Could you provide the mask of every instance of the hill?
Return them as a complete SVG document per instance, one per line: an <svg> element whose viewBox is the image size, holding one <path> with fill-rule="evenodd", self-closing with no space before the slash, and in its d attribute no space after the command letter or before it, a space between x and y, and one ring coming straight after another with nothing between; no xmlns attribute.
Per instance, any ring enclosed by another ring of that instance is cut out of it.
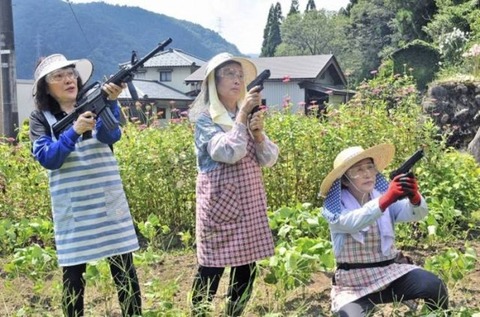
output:
<svg viewBox="0 0 480 317"><path fill-rule="evenodd" d="M54 53L62 53L70 59L85 58L92 60L95 66L94 79L99 80L105 75L114 74L118 69L118 64L129 61L131 56L131 50L137 50L139 58L145 55L159 43L170 37L174 40L167 48L178 48L204 59L208 59L223 50L240 56L238 48L224 39L217 33L194 23L151 12L137 7L132 7L106 4L101 2L77 4L70 3L60 0L13 0L14 33L17 71L17 79L31 79L38 58Z"/></svg>

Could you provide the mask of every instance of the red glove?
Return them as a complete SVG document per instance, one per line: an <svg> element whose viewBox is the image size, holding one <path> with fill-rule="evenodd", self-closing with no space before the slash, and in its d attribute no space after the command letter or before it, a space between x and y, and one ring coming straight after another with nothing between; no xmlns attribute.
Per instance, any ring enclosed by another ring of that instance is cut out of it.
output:
<svg viewBox="0 0 480 317"><path fill-rule="evenodd" d="M403 185L400 180L401 178L407 176L404 174L397 175L390 183L388 190L380 197L379 201L379 205L382 211L383 211L394 202L407 196L409 194L404 190L410 185L406 181Z"/></svg>
<svg viewBox="0 0 480 317"><path fill-rule="evenodd" d="M414 175L411 172L407 174L402 176L399 180L404 190L407 194L407 196L410 201L413 205L419 205L421 201L421 195L420 195L417 181Z"/></svg>

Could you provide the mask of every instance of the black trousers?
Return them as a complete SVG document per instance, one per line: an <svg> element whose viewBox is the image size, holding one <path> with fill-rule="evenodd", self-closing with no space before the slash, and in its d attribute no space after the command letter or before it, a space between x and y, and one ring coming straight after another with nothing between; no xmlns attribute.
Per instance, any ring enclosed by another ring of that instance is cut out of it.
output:
<svg viewBox="0 0 480 317"><path fill-rule="evenodd" d="M445 310L448 308L448 292L443 282L434 274L428 271L421 269L415 269L394 281L386 288L381 291L367 295L351 303L345 305L338 311L338 316L343 317L355 317L366 316L372 311L376 304L380 304L398 302L415 299L424 299L428 309L433 311L438 309Z"/></svg>
<svg viewBox="0 0 480 317"><path fill-rule="evenodd" d="M227 295L229 301L227 305L227 315L239 315L250 298L252 293L253 285L256 275L256 263L255 262L242 266L232 267L230 273L229 285ZM209 267L199 266L193 283L192 292L192 305L194 311L200 307L206 301L211 302L218 289L220 279L224 272L225 268Z"/></svg>
<svg viewBox="0 0 480 317"><path fill-rule="evenodd" d="M141 294L137 274L134 266L132 253L120 255L107 258L112 276L116 285L119 300L122 311L122 315L126 317L139 316L142 314L141 305ZM64 315L70 317L79 317L84 316L84 304L85 280L82 275L86 270L86 264L81 264L77 265L63 267L63 286L64 288L62 300Z"/></svg>

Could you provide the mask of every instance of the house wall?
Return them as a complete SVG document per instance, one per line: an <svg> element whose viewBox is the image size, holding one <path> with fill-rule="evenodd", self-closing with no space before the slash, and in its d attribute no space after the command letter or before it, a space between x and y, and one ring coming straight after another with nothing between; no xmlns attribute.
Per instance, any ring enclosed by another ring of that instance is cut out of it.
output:
<svg viewBox="0 0 480 317"><path fill-rule="evenodd" d="M169 68L148 68L145 74L141 79L154 80L160 81L160 71L165 71L172 70L172 81L162 81L162 83L168 86L185 93L189 92L192 89L187 85L185 83L184 79L191 74L191 67L173 67Z"/></svg>
<svg viewBox="0 0 480 317"><path fill-rule="evenodd" d="M25 120L29 118L30 114L35 108L34 100L32 94L33 80L27 80L17 79L16 83L17 85L17 97L18 117L18 121L20 125Z"/></svg>
<svg viewBox="0 0 480 317"><path fill-rule="evenodd" d="M334 85L334 80L329 71L327 71L323 73L323 79L322 77L318 77L315 81L322 84L333 85Z"/></svg>
<svg viewBox="0 0 480 317"><path fill-rule="evenodd" d="M330 104L337 105L341 104L345 102L345 96L341 95L332 95L328 97L330 98L329 99L328 103Z"/></svg>
<svg viewBox="0 0 480 317"><path fill-rule="evenodd" d="M283 109L283 106L287 97L289 97L292 104L291 112L303 111L303 106L298 105L299 102L304 102L305 96L304 90L299 88L298 82L292 81L284 83L280 81L278 82L265 82L264 89L261 94L262 94L262 99L266 99L267 106L271 110L279 110Z"/></svg>

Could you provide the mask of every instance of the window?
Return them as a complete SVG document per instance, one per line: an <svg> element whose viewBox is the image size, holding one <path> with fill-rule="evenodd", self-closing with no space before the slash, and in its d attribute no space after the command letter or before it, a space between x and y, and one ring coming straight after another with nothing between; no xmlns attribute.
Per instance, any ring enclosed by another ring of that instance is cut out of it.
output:
<svg viewBox="0 0 480 317"><path fill-rule="evenodd" d="M156 106L155 108L157 117L159 118L157 119L166 119L166 108L164 107L160 107Z"/></svg>
<svg viewBox="0 0 480 317"><path fill-rule="evenodd" d="M168 82L172 81L172 72L170 71L160 71L160 81L163 82Z"/></svg>
<svg viewBox="0 0 480 317"><path fill-rule="evenodd" d="M135 74L135 78L138 79L146 79L146 73L144 72L139 72Z"/></svg>

